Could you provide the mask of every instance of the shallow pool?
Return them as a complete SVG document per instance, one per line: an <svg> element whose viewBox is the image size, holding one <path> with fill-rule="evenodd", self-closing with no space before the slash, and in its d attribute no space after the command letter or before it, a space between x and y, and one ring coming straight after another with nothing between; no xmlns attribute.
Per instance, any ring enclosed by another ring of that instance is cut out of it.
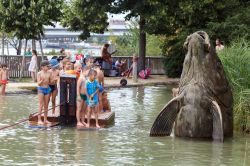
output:
<svg viewBox="0 0 250 166"><path fill-rule="evenodd" d="M228 139L223 143L218 143L210 141L185 139L170 137L149 137L149 132L153 122L161 109L171 97L170 92L170 88L164 87L139 87L135 88L111 89L108 94L111 103L112 109L116 113L115 124L109 128L96 131L79 131L73 128L33 129L28 128L26 123L13 128L0 131L0 165L100 165L188 165L192 166L211 165L239 165L246 166L250 165L250 135L243 135L236 133L233 139ZM38 104L36 95L32 94L11 94L5 97L0 97L0 127L28 117L29 113L37 111Z"/></svg>

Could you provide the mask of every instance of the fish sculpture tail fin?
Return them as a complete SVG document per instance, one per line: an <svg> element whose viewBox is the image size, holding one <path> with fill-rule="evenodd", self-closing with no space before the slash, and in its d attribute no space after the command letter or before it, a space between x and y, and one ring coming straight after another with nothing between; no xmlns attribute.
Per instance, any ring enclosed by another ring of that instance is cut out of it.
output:
<svg viewBox="0 0 250 166"><path fill-rule="evenodd" d="M213 118L213 131L212 136L213 140L219 141L222 142L224 141L223 123L223 120L221 111L220 107L216 101L212 101L212 108L211 110Z"/></svg>
<svg viewBox="0 0 250 166"><path fill-rule="evenodd" d="M155 120L150 132L150 136L168 136L171 134L172 130L173 124L176 118L179 111L179 102L180 96L173 98L172 100L167 103Z"/></svg>

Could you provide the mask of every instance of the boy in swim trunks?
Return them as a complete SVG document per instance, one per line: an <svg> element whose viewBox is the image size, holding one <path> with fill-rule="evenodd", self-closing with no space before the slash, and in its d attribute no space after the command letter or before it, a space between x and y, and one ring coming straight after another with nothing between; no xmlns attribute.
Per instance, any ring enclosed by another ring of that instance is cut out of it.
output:
<svg viewBox="0 0 250 166"><path fill-rule="evenodd" d="M91 69L90 70L88 76L89 78L86 80L85 85L85 93L87 97L87 106L88 110L87 117L87 122L86 127L89 127L90 125L90 120L91 114L93 111L95 115L96 125L97 128L100 128L98 121L98 97L99 85L97 80L96 79L97 72L95 70Z"/></svg>
<svg viewBox="0 0 250 166"><path fill-rule="evenodd" d="M94 68L96 70L97 74L97 79L98 83L101 88L98 93L98 97L99 105L98 111L99 113L103 111L103 105L102 100L103 100L102 98L103 94L102 96L103 91L101 90L102 89L103 89L104 85L104 74L101 69L101 66L97 63Z"/></svg>
<svg viewBox="0 0 250 166"><path fill-rule="evenodd" d="M50 63L50 65L51 69L49 70L51 73L51 84L50 82L49 86L51 90L51 94L50 97L51 95L52 107L52 112L53 116L55 113L56 97L58 92L57 83L59 79L59 65L60 65L58 61L55 59L51 59L49 63Z"/></svg>
<svg viewBox="0 0 250 166"><path fill-rule="evenodd" d="M85 83L87 74L86 72L88 71L86 67L85 69L83 69L82 73L79 79L78 78L77 87L77 111L76 115L77 121L77 126L86 126L85 119L85 115L86 105L87 95L86 97L84 86L85 88Z"/></svg>
<svg viewBox="0 0 250 166"><path fill-rule="evenodd" d="M50 65L49 61L42 61L41 64L41 70L42 71L38 72L37 78L38 84L38 93L39 107L38 124L39 125L47 124L52 123L47 120L48 108L49 101L51 89L50 89L49 85L51 82L51 72L49 72ZM41 116L42 110L44 107L44 122L42 121Z"/></svg>
<svg viewBox="0 0 250 166"><path fill-rule="evenodd" d="M6 86L8 83L8 78L9 80L8 76L8 72L7 65L6 64L2 64L1 66L2 68L0 72L0 83L2 86L1 95L5 95L6 94L5 90L6 92Z"/></svg>

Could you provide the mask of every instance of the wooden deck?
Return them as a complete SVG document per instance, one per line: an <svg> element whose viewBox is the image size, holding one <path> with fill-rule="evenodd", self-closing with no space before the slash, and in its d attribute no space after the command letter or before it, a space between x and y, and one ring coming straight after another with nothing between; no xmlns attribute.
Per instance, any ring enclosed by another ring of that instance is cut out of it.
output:
<svg viewBox="0 0 250 166"><path fill-rule="evenodd" d="M54 127L58 125L60 125L60 120L59 122L60 116L59 109L56 109L55 114L51 114L53 113L50 111L48 113L48 121L53 122L50 124L43 125L39 125L37 124L38 118L38 116L30 116L29 125L30 128L45 128ZM104 128L109 126L110 125L114 124L115 114L114 112L103 112L105 113L100 113L98 117L98 121L101 128ZM99 129L95 127L95 116L92 114L90 122L90 128L82 127L76 127L77 129L82 130L95 130ZM87 122L87 116L85 116L85 122ZM44 118L42 113L42 115L42 121ZM77 124L72 124L75 125Z"/></svg>

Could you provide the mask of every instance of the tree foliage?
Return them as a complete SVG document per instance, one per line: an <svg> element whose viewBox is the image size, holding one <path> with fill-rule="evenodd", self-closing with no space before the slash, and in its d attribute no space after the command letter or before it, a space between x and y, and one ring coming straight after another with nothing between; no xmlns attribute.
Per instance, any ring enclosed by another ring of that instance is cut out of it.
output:
<svg viewBox="0 0 250 166"><path fill-rule="evenodd" d="M112 0L97 0L93 1L89 0L70 0L65 6L63 10L64 15L62 21L63 26L67 27L72 31L82 31L81 35L80 36L81 39L86 39L90 36L90 32L99 33L103 34L106 29L107 31L108 21L107 23L108 17L107 12L109 11Z"/></svg>
<svg viewBox="0 0 250 166"><path fill-rule="evenodd" d="M18 0L20 1L12 0L0 0L0 8L1 30L7 33L14 33L15 36L20 39L38 39L40 34L44 35L43 34L43 25L49 25L54 26L54 22L58 22L62 13L61 10L64 0Z"/></svg>
<svg viewBox="0 0 250 166"><path fill-rule="evenodd" d="M110 40L115 44L116 48L119 51L114 55L121 56L132 56L134 53L139 54L139 34L138 23L135 19L134 21L130 21L129 31L121 36L110 37ZM164 39L164 36L149 34L147 34L147 38L146 43L147 41L146 50L146 55L149 56L161 56L161 51Z"/></svg>
<svg viewBox="0 0 250 166"><path fill-rule="evenodd" d="M248 19L250 14L249 1L247 0L220 0L222 1L210 0L199 1L191 0L173 0L166 2L162 2L162 5L158 5L157 17L153 16L148 20L152 23L147 27L149 33L150 32L156 34L165 34L166 36L165 46L163 48L163 54L167 55L166 67L168 76L173 77L177 77L180 75L182 68L182 64L184 59L184 55L182 51L182 43L184 43L186 36L194 32L199 30L203 30L207 31L213 42L216 38L220 38L227 43L228 43L238 37L245 36L249 39L250 24ZM154 27L149 27L152 25Z"/></svg>

